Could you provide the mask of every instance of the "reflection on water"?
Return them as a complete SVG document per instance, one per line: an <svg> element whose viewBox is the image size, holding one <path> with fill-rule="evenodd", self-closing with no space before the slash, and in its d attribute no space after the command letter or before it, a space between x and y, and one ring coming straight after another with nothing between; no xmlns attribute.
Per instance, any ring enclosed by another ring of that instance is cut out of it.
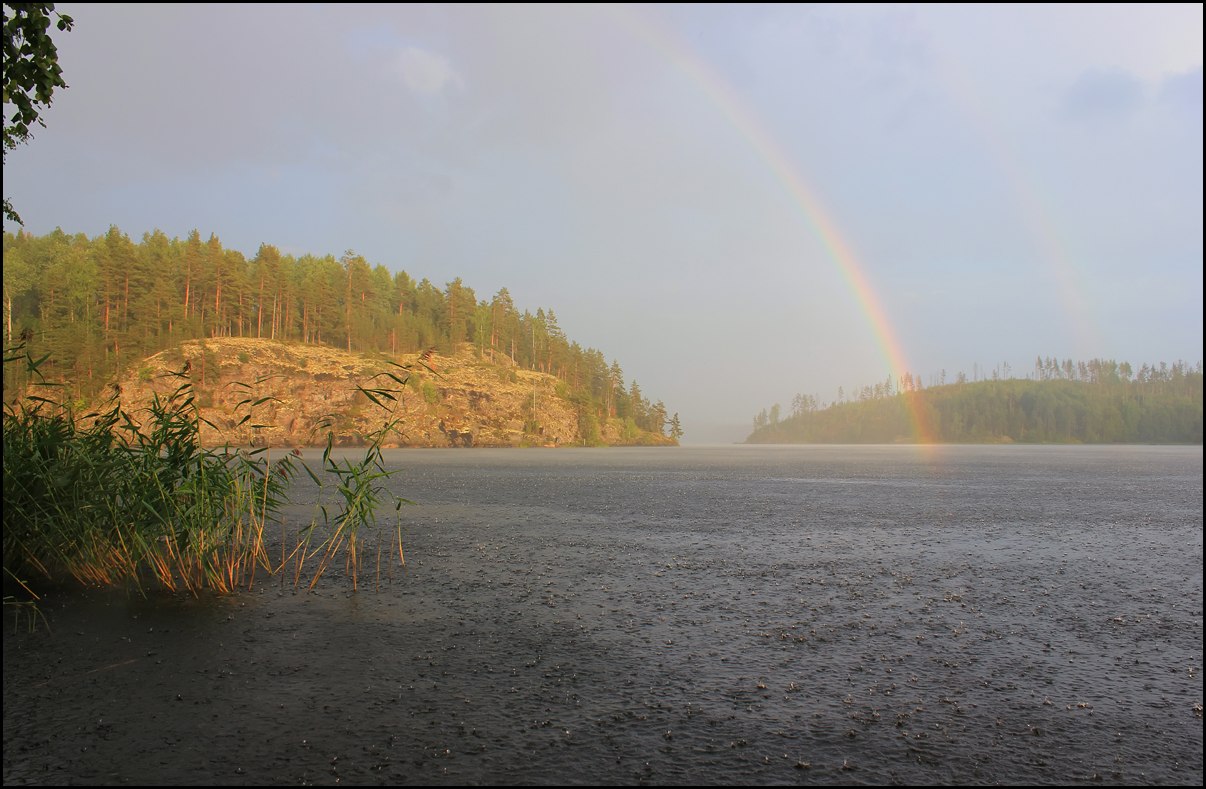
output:
<svg viewBox="0 0 1206 789"><path fill-rule="evenodd" d="M387 456L400 467L398 493L421 503L402 512L409 567L378 593L349 594L336 577L318 595L294 594L271 581L234 601L173 603L87 598L50 606L54 635L9 633L5 643L5 781L344 783L1200 783L1202 778L1202 449L1126 447L727 447L666 450L400 451Z"/></svg>

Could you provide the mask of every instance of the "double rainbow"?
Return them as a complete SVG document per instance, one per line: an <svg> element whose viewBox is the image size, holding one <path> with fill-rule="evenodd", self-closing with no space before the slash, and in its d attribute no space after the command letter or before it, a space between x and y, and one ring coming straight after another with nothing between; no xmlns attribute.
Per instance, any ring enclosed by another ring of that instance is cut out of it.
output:
<svg viewBox="0 0 1206 789"><path fill-rule="evenodd" d="M687 45L645 13L631 7L610 6L624 27L666 57L693 80L766 164L799 209L807 225L815 234L847 284L869 323L894 381L901 381L909 370L908 362L888 315L864 271L854 250L815 193L800 174L799 169L724 77L712 68ZM903 393L914 432L909 438L920 443L931 443L933 435L930 418L916 392Z"/></svg>

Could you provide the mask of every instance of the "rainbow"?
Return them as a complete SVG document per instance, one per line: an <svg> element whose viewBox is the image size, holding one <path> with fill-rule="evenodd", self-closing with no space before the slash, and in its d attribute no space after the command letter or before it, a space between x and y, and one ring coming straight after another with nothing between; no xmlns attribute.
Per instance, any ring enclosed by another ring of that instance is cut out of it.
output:
<svg viewBox="0 0 1206 789"><path fill-rule="evenodd" d="M965 69L952 62L935 71L943 77L946 89L955 99L964 117L970 121L1012 192L1022 221L1060 292L1062 313L1068 323L1069 334L1076 340L1079 356L1090 357L1102 347L1101 331L1096 321L1084 287L1085 275L1075 264L1066 244L1049 217L1053 214L1039 197L1042 193L1024 165L1022 157L999 130L1004 125L997 121L981 97L984 93L972 85Z"/></svg>
<svg viewBox="0 0 1206 789"><path fill-rule="evenodd" d="M788 155L728 82L687 45L649 15L629 6L606 6L616 13L621 25L664 55L696 83L766 164L800 210L807 224L819 239L831 261L835 264L867 319L894 380L899 382L911 368L887 313L865 273L857 255L815 193L808 185ZM930 417L916 393L905 393L905 399L918 443L929 444L935 435Z"/></svg>

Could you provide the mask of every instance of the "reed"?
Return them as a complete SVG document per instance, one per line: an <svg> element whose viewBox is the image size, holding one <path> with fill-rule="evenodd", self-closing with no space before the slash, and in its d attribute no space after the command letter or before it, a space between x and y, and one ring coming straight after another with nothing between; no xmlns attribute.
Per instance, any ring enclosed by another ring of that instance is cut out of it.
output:
<svg viewBox="0 0 1206 789"><path fill-rule="evenodd" d="M410 374L410 367L391 363L398 370L379 373L374 379L385 378L384 385L371 388L356 386L357 390L386 414L382 427L366 436L368 443L359 461L333 457L333 433L328 430L326 446L322 456L322 469L335 480L334 485L340 500L340 509L333 520L322 507L323 523L330 531L316 551L321 557L308 587L312 590L342 550L345 556L345 571L352 581L354 591L358 586L362 549L362 530L378 528L377 514L383 504L389 501L396 512L405 504L414 503L392 493L386 483L398 471L385 469L382 447L390 435L399 430L401 419L398 413L399 397L403 392ZM400 560L404 565L400 525L397 531L397 543ZM426 363L430 353L420 357L420 364L430 372L435 373ZM310 540L312 530L305 537Z"/></svg>
<svg viewBox="0 0 1206 789"><path fill-rule="evenodd" d="M381 428L370 435L363 457L356 462L333 457L333 435L329 431L321 469L333 479L340 506L332 519L323 503L321 538L318 518L299 531L291 552L286 550L284 522L279 565L270 559L263 532L288 502L286 491L301 469L323 488L327 487L300 457L272 458L269 450L205 449L199 440L202 425L218 430L200 415L187 367L168 374L170 394L154 394L142 420L124 410L116 384L100 408L79 418L54 395L57 384L43 380L38 368L46 358L34 359L21 344L6 350L4 364L23 364L32 388L28 395L3 408L3 543L6 586L24 590L31 602L36 599L25 578L69 578L88 586L130 586L142 592L147 585L199 594L203 588L225 593L252 588L259 572L284 575L291 563L294 589L300 585L309 560L317 558L307 585L311 590L341 554L354 589L358 589L366 529L377 526L377 510L389 500L397 510L408 501L391 493L386 484L394 472L384 466L381 445L400 424L396 406L410 368L382 373L387 385L357 389L387 414ZM240 426L251 420L256 407L271 399L253 396L262 379L251 384L235 383L244 393L236 408ZM395 532L399 561L404 566L400 524ZM6 595L5 604L21 602Z"/></svg>
<svg viewBox="0 0 1206 789"><path fill-rule="evenodd" d="M270 567L263 538L264 524L276 517L295 469L289 458L273 462L259 450L248 453L204 449L199 441L202 424L187 371L168 373L176 387L167 396L154 395L142 424L122 407L120 389L115 385L100 408L77 419L71 408L54 397L55 384L43 380L37 369L46 358L33 359L20 344L5 351L5 364L23 363L33 383L31 395L3 407L4 473L3 547L6 578L69 578L88 586L130 585L140 590L147 584L196 592L206 587L226 593L251 584L258 568Z"/></svg>

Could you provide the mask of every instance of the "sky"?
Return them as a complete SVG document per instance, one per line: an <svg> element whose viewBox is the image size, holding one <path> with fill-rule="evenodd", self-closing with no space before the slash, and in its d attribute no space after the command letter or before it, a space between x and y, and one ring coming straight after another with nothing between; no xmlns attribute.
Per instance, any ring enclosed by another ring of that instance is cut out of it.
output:
<svg viewBox="0 0 1206 789"><path fill-rule="evenodd" d="M619 362L627 378L682 419L685 443L741 441L760 410L805 393L823 402L910 371L928 384L963 373L1026 375L1037 356L1141 363L1203 359L1203 5L477 5L61 5L76 27L55 37L68 89L57 93L33 139L6 156L3 190L32 232L104 233L114 224L136 241L155 228L182 239L194 228L251 258L263 242L295 255L359 253L370 262L443 286L458 276L484 300L506 286L520 310L553 309L568 337Z"/></svg>

